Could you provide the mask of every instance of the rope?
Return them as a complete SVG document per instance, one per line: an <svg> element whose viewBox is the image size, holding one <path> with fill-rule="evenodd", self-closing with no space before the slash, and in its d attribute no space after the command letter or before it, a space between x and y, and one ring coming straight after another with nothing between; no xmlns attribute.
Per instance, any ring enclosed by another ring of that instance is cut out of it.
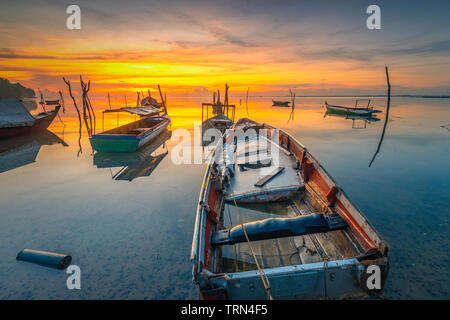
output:
<svg viewBox="0 0 450 320"><path fill-rule="evenodd" d="M270 292L270 283L268 278L266 274L260 266L257 259L252 246L249 239L244 225L242 222L241 216L237 205L236 200L232 191L231 178L229 179L231 196L233 197L233 201L239 218L239 222L242 227L243 230L248 244L257 267L261 278L262 283L266 292L268 296L269 300L273 300L273 298Z"/></svg>
<svg viewBox="0 0 450 320"><path fill-rule="evenodd" d="M327 296L327 281L328 267L327 258L325 258L323 259L324 269L323 267L324 271L324 293L325 299L329 298Z"/></svg>
<svg viewBox="0 0 450 320"><path fill-rule="evenodd" d="M234 247L235 257L235 262L236 272L239 272L238 259L236 244L234 244L233 247ZM230 226L234 226L233 225L231 217L230 209L228 205L227 204L227 209L230 222Z"/></svg>

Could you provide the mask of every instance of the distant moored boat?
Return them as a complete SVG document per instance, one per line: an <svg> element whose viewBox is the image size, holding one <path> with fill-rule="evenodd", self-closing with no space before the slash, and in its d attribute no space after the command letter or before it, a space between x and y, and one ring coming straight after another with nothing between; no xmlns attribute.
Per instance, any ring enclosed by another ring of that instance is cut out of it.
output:
<svg viewBox="0 0 450 320"><path fill-rule="evenodd" d="M331 113L346 115L359 116L370 116L374 113L378 113L382 111L379 110L374 110L376 109L365 107L367 108L349 107L339 106L335 105L331 105L326 102L325 103L326 109Z"/></svg>
<svg viewBox="0 0 450 320"><path fill-rule="evenodd" d="M288 101L281 101L273 100L272 98L273 105L271 106L286 107L290 107L290 102Z"/></svg>

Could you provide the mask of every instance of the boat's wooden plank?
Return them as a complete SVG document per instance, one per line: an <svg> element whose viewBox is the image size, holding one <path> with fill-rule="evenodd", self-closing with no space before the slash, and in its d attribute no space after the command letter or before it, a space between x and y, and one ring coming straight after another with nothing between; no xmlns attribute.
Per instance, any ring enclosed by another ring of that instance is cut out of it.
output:
<svg viewBox="0 0 450 320"><path fill-rule="evenodd" d="M326 256L324 251L320 244L317 240L316 235L307 235L300 237L295 237L295 240L294 240L299 251L299 256L303 264L312 263L322 261ZM300 215L307 215L313 212L303 201L296 199L298 200L294 200L293 204L291 207L293 212L292 214L293 216Z"/></svg>
<svg viewBox="0 0 450 320"><path fill-rule="evenodd" d="M353 257L359 254L359 252L345 234L346 230L336 230L326 233L320 233L312 235L311 234L311 238L314 238L318 245L323 251L322 255L325 258L334 260L346 258ZM313 203L309 202L314 198L307 196L302 201L296 200L294 202L297 207L301 208L300 210L306 212L309 210L313 211L317 209L317 205Z"/></svg>
<svg viewBox="0 0 450 320"><path fill-rule="evenodd" d="M284 170L284 167L279 167L269 174L260 179L256 184L255 182L255 187L263 187L266 183L279 174Z"/></svg>

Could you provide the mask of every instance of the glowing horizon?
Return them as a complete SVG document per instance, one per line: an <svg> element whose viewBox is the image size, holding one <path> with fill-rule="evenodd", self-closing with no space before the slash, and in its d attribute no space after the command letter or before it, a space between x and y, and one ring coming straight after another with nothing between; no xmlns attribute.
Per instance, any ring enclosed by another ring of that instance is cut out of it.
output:
<svg viewBox="0 0 450 320"><path fill-rule="evenodd" d="M188 95L203 94L223 88L225 82L230 85L232 93L244 94L249 86L252 94L259 93L270 95L288 94L290 87L299 95L336 95L385 94L384 66L389 65L391 72L391 81L396 94L450 94L450 43L447 36L448 19L440 13L448 3L427 7L433 14L424 14L420 3L409 2L409 16L421 20L421 25L406 21L401 2L392 3L381 1L383 16L383 29L375 31L366 30L365 21L365 6L357 2L343 10L342 6L328 1L313 5L307 2L255 3L233 2L228 9L210 1L190 3L171 1L164 3L143 3L136 1L129 3L77 1L82 11L82 30L68 30L65 26L67 4L60 1L35 2L27 4L5 1L0 14L0 41L0 76L35 89L39 88L54 91L66 88L62 76L77 81L80 74L93 83L93 91L97 93L112 91L119 93L145 91L160 84L169 95L184 94ZM37 5L41 9L42 15L35 15Z"/></svg>

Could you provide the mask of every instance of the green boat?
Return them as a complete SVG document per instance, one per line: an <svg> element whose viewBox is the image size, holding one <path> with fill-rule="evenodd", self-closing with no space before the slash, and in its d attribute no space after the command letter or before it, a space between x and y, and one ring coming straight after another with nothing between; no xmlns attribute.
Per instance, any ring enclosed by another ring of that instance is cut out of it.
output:
<svg viewBox="0 0 450 320"><path fill-rule="evenodd" d="M170 122L170 117L166 114L160 116L148 117L139 120L98 134L94 134L90 139L91 145L94 150L102 152L133 152L153 139L163 132Z"/></svg>
<svg viewBox="0 0 450 320"><path fill-rule="evenodd" d="M331 105L326 102L325 101L325 105L328 113L338 114L352 116L364 116L369 117L373 115L374 113L378 113L382 111L371 108L367 107L366 108L350 107Z"/></svg>

